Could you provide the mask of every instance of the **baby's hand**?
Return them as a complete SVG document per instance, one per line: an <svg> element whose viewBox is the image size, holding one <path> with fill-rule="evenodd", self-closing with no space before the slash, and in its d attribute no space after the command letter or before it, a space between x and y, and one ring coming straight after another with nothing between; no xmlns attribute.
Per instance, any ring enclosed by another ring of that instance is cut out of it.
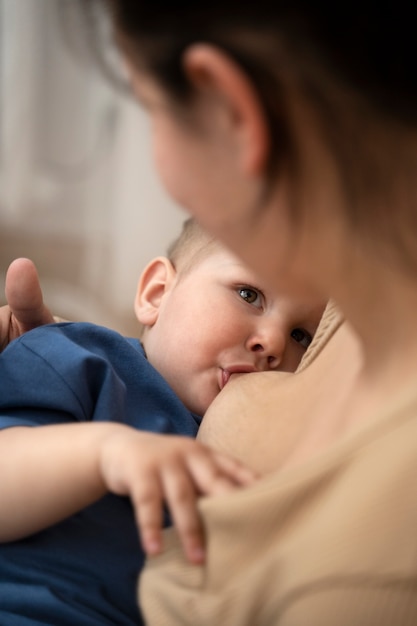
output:
<svg viewBox="0 0 417 626"><path fill-rule="evenodd" d="M101 472L108 489L117 495L130 495L139 528L143 549L149 555L155 555L162 550L163 503L167 504L189 562L197 564L204 562L204 536L202 524L197 509L197 500L200 495L215 495L230 492L238 487L251 484L255 479L253 473L244 467L237 461L213 450L194 440L186 437L168 436L129 430L119 432L107 440L102 448L101 461Z"/></svg>

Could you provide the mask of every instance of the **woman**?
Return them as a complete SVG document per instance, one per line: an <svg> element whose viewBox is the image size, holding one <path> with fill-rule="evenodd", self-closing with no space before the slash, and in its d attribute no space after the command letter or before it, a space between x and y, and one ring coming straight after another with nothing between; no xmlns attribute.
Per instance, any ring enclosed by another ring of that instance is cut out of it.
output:
<svg viewBox="0 0 417 626"><path fill-rule="evenodd" d="M134 92L151 116L156 164L167 190L207 228L243 258L273 288L330 296L348 322L332 335L339 322L336 312L330 321L328 345L293 381L263 376L259 382L238 380L215 403L205 419L205 434L212 437L224 415L229 433L244 405L245 432L239 437L215 436L226 447L238 446L237 454L271 473L253 487L228 498L202 500L201 512L207 530L208 558L202 569L185 565L173 535L167 534L168 551L150 562L141 582L141 601L150 626L166 624L288 625L299 624L415 624L417 620L416 505L412 480L417 469L417 395L414 382L417 352L414 318L417 305L417 226L416 221L417 105L416 51L411 3L376 5L368 2L339 4L300 2L261 2L238 6L224 0L206 5L109 0L117 40L129 65ZM250 427L256 431L258 444L246 457L252 441ZM294 423L289 423L294 403Z"/></svg>

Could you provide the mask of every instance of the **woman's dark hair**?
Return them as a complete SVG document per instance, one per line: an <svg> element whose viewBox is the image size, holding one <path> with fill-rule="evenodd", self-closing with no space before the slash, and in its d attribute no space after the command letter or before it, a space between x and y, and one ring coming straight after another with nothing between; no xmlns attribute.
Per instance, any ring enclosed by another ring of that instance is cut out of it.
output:
<svg viewBox="0 0 417 626"><path fill-rule="evenodd" d="M203 5L194 1L106 0L118 29L137 47L141 58L152 72L175 95L185 97L189 92L189 86L181 67L181 54L192 42L203 41L219 45L237 58L255 82L274 77L274 56L270 58L270 73L264 59L260 66L254 54L248 53L248 45L251 34L259 40L263 38L280 40L281 46L288 46L299 58L326 66L328 72L365 95L378 109L414 122L417 118L417 74L416 67L415 4L411 2L360 2L350 1L335 3L308 0L302 1L263 1L240 3L214 0Z"/></svg>
<svg viewBox="0 0 417 626"><path fill-rule="evenodd" d="M287 148L286 127L281 118L286 113L276 107L280 85L279 76L288 74L287 63L295 68L297 64L301 87L323 112L323 118L333 125L334 98L327 101L325 85L317 82L318 74L327 79L327 91L332 92L332 81L356 93L377 112L414 125L417 120L417 39L415 35L414 2L360 2L350 1L334 3L309 0L257 1L241 3L214 0L204 4L193 1L122 0L105 0L112 14L117 29L129 43L133 53L170 93L180 99L190 97L192 93L182 66L182 53L190 44L200 41L218 45L232 56L247 73L258 89L271 127L272 136L281 152ZM281 52L281 58L276 53L278 48Z"/></svg>
<svg viewBox="0 0 417 626"><path fill-rule="evenodd" d="M235 59L257 89L269 127L271 142L270 172L276 173L284 160L294 176L299 177L301 169L296 136L291 121L291 104L287 101L288 84L295 85L313 111L317 122L336 162L345 188L350 221L353 227L366 222L387 235L389 220L386 201L379 210L378 202L368 203L369 209L364 216L359 200L385 193L380 183L389 184L386 174L393 163L399 172L404 159L403 175L408 179L415 174L406 153L394 156L386 141L398 130L415 133L417 125L417 39L415 35L414 2L357 2L353 0L336 3L308 0L257 1L241 3L213 0L204 4L192 1L122 0L103 0L109 9L118 34L126 44L132 60L151 73L174 98L185 102L194 95L183 68L182 57L184 51L193 43L204 42L218 46ZM409 216L416 230L417 211L413 206ZM394 133L384 135L385 128L393 129Z"/></svg>

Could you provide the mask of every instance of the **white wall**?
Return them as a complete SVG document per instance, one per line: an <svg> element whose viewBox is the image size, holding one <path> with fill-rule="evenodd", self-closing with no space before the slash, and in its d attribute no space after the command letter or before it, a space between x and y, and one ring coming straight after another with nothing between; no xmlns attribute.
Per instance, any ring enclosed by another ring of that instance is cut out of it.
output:
<svg viewBox="0 0 417 626"><path fill-rule="evenodd" d="M146 117L131 99L116 90L100 71L97 63L86 49L82 28L70 0L0 0L0 292L7 264L17 256L29 256L37 262L48 303L57 313L72 319L86 319L111 326L125 333L134 333L132 302L139 272L151 257L162 253L177 233L184 215L172 205L158 183L151 159Z"/></svg>

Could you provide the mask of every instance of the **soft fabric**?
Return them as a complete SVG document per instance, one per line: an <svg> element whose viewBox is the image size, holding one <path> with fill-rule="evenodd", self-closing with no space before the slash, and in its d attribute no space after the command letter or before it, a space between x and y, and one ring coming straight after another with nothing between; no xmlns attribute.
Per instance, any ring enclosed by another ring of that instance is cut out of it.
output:
<svg viewBox="0 0 417 626"><path fill-rule="evenodd" d="M265 477L250 489L240 490L226 497L208 498L201 501L200 508L205 525L208 544L207 562L203 568L186 564L173 529L165 531L166 552L149 561L142 573L140 588L140 598L147 626L270 626L322 626L333 624L340 626L414 626L417 622L417 502L414 480L417 473L417 388L407 390L362 428L302 465ZM341 318L333 311L315 348L317 355L341 323Z"/></svg>
<svg viewBox="0 0 417 626"><path fill-rule="evenodd" d="M94 420L121 422L142 430L196 436L200 419L187 410L164 380L148 361L138 340L124 338L117 333L91 324L75 324L65 323L36 329L15 340L0 356L0 429L21 424L33 426ZM42 624L57 626L137 625L142 623L136 600L136 582L144 557L139 545L138 534L129 499L109 495L65 521L21 541L0 545L0 625L5 626L31 626Z"/></svg>
<svg viewBox="0 0 417 626"><path fill-rule="evenodd" d="M333 301L329 301L327 305L313 339L305 353L297 369L297 374L305 369L314 361L315 361L344 322L344 319L342 314Z"/></svg>

